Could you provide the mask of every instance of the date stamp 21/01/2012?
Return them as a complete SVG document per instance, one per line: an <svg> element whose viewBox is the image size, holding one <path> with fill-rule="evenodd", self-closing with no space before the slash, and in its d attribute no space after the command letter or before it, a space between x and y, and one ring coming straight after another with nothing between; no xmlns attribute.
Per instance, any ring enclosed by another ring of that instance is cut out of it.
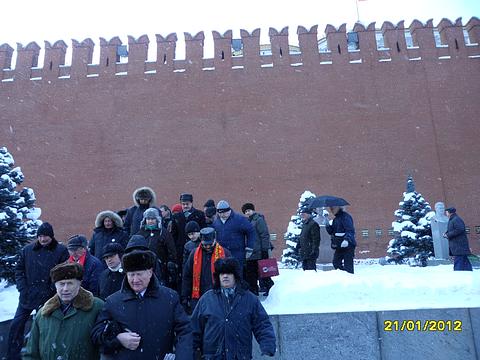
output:
<svg viewBox="0 0 480 360"><path fill-rule="evenodd" d="M389 332L401 332L405 331L410 332L462 332L462 320L384 320L384 331Z"/></svg>

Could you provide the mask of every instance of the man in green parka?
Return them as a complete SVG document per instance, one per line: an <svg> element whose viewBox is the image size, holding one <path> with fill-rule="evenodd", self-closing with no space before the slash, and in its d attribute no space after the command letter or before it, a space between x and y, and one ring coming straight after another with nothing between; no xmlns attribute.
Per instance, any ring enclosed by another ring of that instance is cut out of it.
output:
<svg viewBox="0 0 480 360"><path fill-rule="evenodd" d="M94 297L92 293L82 288L81 283L83 275L83 267L77 263L62 263L51 269L50 276L56 288L56 295L49 299L38 312L32 326L30 337L27 344L26 352L22 355L24 359L56 360L60 359L77 360L92 360L99 359L99 350L95 348L90 339L90 332L95 322L97 315L103 307L103 301Z"/></svg>

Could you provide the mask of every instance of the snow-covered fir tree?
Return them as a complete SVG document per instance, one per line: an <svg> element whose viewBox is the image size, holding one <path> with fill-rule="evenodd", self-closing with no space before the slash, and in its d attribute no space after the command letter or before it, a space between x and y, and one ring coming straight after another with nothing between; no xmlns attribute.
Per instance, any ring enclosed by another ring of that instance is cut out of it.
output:
<svg viewBox="0 0 480 360"><path fill-rule="evenodd" d="M20 192L16 191L16 187L24 181L24 176L19 166L14 168L14 160L12 156L5 147L1 147L0 150L0 279L5 279L9 283L14 283L14 270L19 252L23 246L36 237L36 231L42 222L38 219L41 213L40 209L35 207L36 198L33 190L29 188L23 188Z"/></svg>
<svg viewBox="0 0 480 360"><path fill-rule="evenodd" d="M286 233L283 235L286 241L287 247L283 252L282 257L282 262L286 267L293 268L297 268L301 265L301 261L298 252L296 248L298 242L302 227L302 220L300 216L300 210L306 203L310 199L316 197L315 194L307 190L301 195L296 214L292 216L287 229Z"/></svg>
<svg viewBox="0 0 480 360"><path fill-rule="evenodd" d="M426 266L428 258L434 255L433 240L431 234L431 220L435 213L431 208L428 202L424 199L422 195L415 190L415 184L411 175L407 180L406 192L403 193L403 200L399 204L400 208L396 210L394 214L396 219L392 224L395 238L390 241L388 246L386 261L399 264L407 263L413 266Z"/></svg>

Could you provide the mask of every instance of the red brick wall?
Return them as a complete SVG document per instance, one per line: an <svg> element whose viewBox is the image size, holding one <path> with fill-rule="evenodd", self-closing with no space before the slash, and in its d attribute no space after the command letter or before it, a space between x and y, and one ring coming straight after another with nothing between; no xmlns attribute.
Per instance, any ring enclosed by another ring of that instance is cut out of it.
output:
<svg viewBox="0 0 480 360"><path fill-rule="evenodd" d="M431 24L413 23L410 29L418 48L405 49L402 27L385 23L383 29L386 43L392 50L376 51L373 27L355 26L360 36L360 52L346 52L345 27L338 29L328 26L326 32L331 53L318 53L316 28L298 30L302 55L289 55L287 32L270 31L273 55L260 58L258 54L259 33L242 31L244 58L229 57L231 33L214 34L216 59L201 59L204 33L187 37L186 61L173 60L176 36L157 37L159 62L145 63L148 38L129 39L129 64L115 64L115 51L119 38L101 42L101 64L88 66L93 43L89 40L74 44L72 66L62 66L66 45L62 42L47 45L43 68L31 68L32 60L40 49L34 44L19 48L15 70L3 70L0 86L0 144L7 146L26 175L25 185L35 188L43 220L52 222L61 240L76 232L91 234L96 214L103 209L118 210L132 205L131 193L137 187L147 185L156 191L160 203L174 204L180 192L193 192L196 206L201 208L206 198L227 199L237 211L244 202L254 202L260 212L266 215L271 231L278 234L277 253L284 245L282 238L290 217L296 210L299 197L306 188L319 194L339 195L349 200L358 232L358 257L383 257L389 238L387 232L404 191L407 174L413 174L417 188L432 205L439 200L455 206L472 231L470 241L476 251L480 251L479 236L473 228L479 224L480 150L478 116L480 109L480 50L478 45L465 47L461 25L444 21L437 25L447 47L435 48ZM472 42L480 39L479 20L474 18L466 25ZM0 49L0 63L7 69L12 48L4 44ZM368 240L361 237L363 227L371 232ZM375 227L384 230L381 238L375 238ZM360 58L362 63L349 63Z"/></svg>

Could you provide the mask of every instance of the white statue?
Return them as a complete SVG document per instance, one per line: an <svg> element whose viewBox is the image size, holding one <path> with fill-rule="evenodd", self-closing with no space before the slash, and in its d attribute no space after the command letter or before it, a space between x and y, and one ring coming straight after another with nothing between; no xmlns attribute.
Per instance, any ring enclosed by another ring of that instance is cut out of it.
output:
<svg viewBox="0 0 480 360"><path fill-rule="evenodd" d="M445 206L443 202L437 202L435 205L435 216L432 218L431 223L432 236L434 245L435 259L449 259L449 251L448 240L442 236L447 231L448 223L448 218L445 214Z"/></svg>

